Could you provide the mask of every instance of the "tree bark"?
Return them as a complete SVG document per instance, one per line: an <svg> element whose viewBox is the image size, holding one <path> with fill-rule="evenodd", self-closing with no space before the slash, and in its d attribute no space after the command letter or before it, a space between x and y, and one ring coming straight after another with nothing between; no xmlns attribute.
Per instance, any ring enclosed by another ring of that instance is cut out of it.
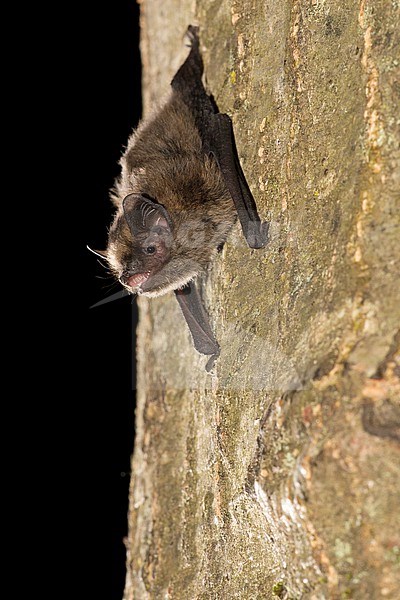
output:
<svg viewBox="0 0 400 600"><path fill-rule="evenodd" d="M240 158L262 218L272 222L271 242L265 250L248 250L238 224L208 273L205 288L207 308L222 352L211 375L203 370L207 359L195 352L174 295L139 302L137 434L132 466L125 600L194 599L395 599L399 597L400 400L400 297L399 6L395 0L235 0L143 0L141 6L145 113L166 93L172 76L187 54L182 38L189 23L199 23L207 84L221 110L232 116Z"/></svg>

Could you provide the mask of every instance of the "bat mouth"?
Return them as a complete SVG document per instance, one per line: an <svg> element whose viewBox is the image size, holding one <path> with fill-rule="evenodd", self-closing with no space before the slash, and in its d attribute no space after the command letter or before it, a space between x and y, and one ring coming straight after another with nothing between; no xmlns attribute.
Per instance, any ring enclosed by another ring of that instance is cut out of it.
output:
<svg viewBox="0 0 400 600"><path fill-rule="evenodd" d="M132 275L124 280L124 285L131 288L135 290L140 289L141 286L148 280L150 276L150 272L147 272L143 273L139 273Z"/></svg>

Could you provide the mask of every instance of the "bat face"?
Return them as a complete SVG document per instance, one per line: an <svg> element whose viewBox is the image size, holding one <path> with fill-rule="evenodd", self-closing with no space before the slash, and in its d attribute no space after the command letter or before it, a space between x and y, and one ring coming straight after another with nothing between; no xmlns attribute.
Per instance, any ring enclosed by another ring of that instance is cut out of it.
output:
<svg viewBox="0 0 400 600"><path fill-rule="evenodd" d="M162 295L183 286L195 277L210 260L210 252L204 242L204 237L211 237L204 224L195 219L191 224L184 212L175 216L174 223L164 206L141 194L130 194L123 201L110 230L107 257L109 264L122 285L132 293L151 297Z"/></svg>
<svg viewBox="0 0 400 600"><path fill-rule="evenodd" d="M201 208L201 217L193 211L175 210L172 217L163 205L146 195L133 193L125 197L110 230L107 251L107 258L112 270L123 286L131 292L151 297L162 295L170 291L178 289L185 285L208 266L218 246L226 237L234 221L230 199L225 199L225 218L221 219L221 208L217 211L212 202L208 213Z"/></svg>
<svg viewBox="0 0 400 600"><path fill-rule="evenodd" d="M121 212L117 215L110 231L107 258L113 270L121 283L130 291L134 293L152 295L159 295L160 289L160 273L169 262L173 243L173 224L165 208L144 195L130 194L123 200Z"/></svg>

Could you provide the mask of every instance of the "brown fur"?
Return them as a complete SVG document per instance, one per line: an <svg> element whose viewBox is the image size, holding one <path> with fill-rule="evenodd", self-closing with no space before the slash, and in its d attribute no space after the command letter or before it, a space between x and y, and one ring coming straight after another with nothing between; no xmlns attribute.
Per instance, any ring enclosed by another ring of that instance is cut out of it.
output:
<svg viewBox="0 0 400 600"><path fill-rule="evenodd" d="M174 90L169 99L157 114L142 123L129 139L127 148L121 160L122 173L112 193L112 198L117 210L109 235L107 258L116 276L120 279L124 272L141 273L148 271L152 273L146 286L146 291L136 290L148 296L157 296L182 286L207 268L219 245L223 243L236 218L234 205L215 160L204 152L200 136L190 110ZM173 241L166 261L154 268L154 258L144 255L136 246L125 216L122 204L125 197L133 193L147 195L166 209L172 222Z"/></svg>

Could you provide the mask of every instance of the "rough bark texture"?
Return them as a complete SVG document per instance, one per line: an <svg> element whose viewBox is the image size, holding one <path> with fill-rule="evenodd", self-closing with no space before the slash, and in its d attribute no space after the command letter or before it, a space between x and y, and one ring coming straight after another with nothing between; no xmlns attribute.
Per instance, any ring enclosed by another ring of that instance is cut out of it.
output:
<svg viewBox="0 0 400 600"><path fill-rule="evenodd" d="M189 22L200 24L207 83L221 109L232 116L240 158L262 216L272 222L272 241L266 250L249 251L237 226L206 278L205 295L213 327L222 349L213 374L205 373L206 358L196 354L174 296L140 302L137 435L133 461L125 599L250 599L399 598L400 396L399 332L400 312L400 259L399 50L400 21L398 0L144 0L141 5L145 111L151 109L186 55L182 37Z"/></svg>

